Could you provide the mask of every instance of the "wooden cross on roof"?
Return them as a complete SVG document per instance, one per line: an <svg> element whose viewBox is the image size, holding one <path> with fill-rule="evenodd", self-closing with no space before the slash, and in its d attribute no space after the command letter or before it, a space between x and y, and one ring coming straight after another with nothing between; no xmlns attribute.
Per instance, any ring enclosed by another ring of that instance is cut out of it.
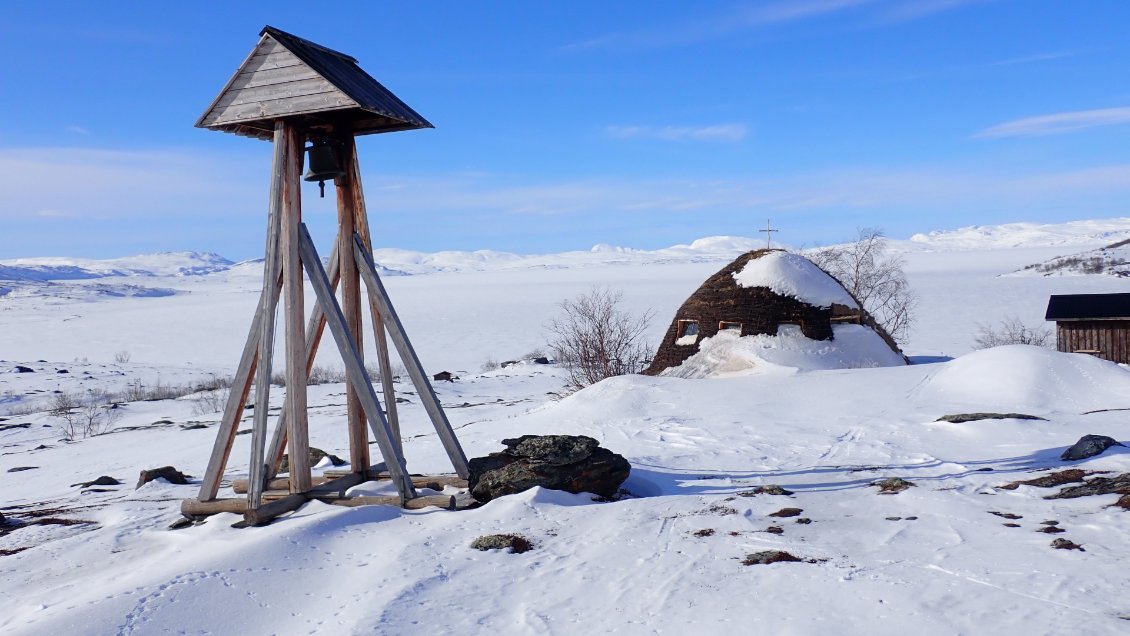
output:
<svg viewBox="0 0 1130 636"><path fill-rule="evenodd" d="M771 234L775 232L779 232L779 230L773 229L771 227L770 221L767 219L766 229L758 230L767 234L767 245L766 249L771 249Z"/></svg>

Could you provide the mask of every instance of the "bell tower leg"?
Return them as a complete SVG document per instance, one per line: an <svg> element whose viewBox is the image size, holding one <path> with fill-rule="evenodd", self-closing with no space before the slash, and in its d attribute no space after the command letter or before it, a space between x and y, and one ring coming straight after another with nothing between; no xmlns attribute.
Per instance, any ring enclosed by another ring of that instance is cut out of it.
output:
<svg viewBox="0 0 1130 636"><path fill-rule="evenodd" d="M286 370L286 415L288 432L290 488L291 493L307 492L312 487L309 457L309 444L307 410L307 385L303 273L299 250L299 226L301 222L301 173L305 136L299 128L283 120L282 128L286 141L285 167L282 194L281 252L283 269L283 282Z"/></svg>
<svg viewBox="0 0 1130 636"><path fill-rule="evenodd" d="M346 168L345 174L337 179L338 242L336 246L342 302L341 306L346 325L359 355L363 361L363 334L360 277L350 240L355 231L358 208L356 196L356 177L349 168L353 164L356 151L352 135L340 145L342 165ZM346 401L351 470L356 473L364 473L369 469L370 461L366 423L357 388L351 378L346 379Z"/></svg>

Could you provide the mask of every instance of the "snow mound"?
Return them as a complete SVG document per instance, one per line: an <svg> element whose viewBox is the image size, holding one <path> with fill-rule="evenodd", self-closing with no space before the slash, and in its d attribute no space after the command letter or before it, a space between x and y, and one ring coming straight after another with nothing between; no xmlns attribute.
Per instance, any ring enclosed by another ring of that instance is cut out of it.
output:
<svg viewBox="0 0 1130 636"><path fill-rule="evenodd" d="M900 366L905 364L903 358L889 347L874 330L866 326L846 324L833 326L834 339L829 341L813 340L805 337L795 325L782 325L777 336L759 335L740 337L734 331L723 331L700 342L699 351L678 366L667 369L659 375L691 379L758 374L788 375L803 371Z"/></svg>
<svg viewBox="0 0 1130 636"><path fill-rule="evenodd" d="M974 352L947 362L920 390L924 397L957 404L967 404L974 410L1014 410L1022 406L1052 410L1081 412L1103 408L1125 407L1130 399L1130 372L1114 363L1083 354L1069 354L1029 345L1008 345Z"/></svg>
<svg viewBox="0 0 1130 636"><path fill-rule="evenodd" d="M806 258L796 254L779 251L769 253L749 261L743 269L733 274L734 279L740 287L766 287L778 294L791 297L817 307L828 307L835 303L858 309L858 305L841 284Z"/></svg>

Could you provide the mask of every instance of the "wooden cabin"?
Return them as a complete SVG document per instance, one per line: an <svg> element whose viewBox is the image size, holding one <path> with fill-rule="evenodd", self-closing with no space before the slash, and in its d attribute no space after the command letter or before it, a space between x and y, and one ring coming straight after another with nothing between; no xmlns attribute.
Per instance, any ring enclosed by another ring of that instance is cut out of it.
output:
<svg viewBox="0 0 1130 636"><path fill-rule="evenodd" d="M1087 353L1106 360L1130 365L1130 293L1051 295L1045 318L1056 323L1057 350L1063 352Z"/></svg>

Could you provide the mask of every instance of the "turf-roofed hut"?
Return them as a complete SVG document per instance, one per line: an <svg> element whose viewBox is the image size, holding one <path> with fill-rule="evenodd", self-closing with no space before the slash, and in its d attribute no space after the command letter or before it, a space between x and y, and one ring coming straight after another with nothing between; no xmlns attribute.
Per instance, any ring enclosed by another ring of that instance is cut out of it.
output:
<svg viewBox="0 0 1130 636"><path fill-rule="evenodd" d="M745 253L707 279L679 308L645 374L656 375L669 368L676 367L698 352L701 341L725 330L734 330L742 336L759 335L777 335L782 326L791 325L808 338L815 340L833 340L833 325L840 323L865 325L874 329L892 350L901 354L895 342L836 279L802 256L775 249L764 249Z"/></svg>

